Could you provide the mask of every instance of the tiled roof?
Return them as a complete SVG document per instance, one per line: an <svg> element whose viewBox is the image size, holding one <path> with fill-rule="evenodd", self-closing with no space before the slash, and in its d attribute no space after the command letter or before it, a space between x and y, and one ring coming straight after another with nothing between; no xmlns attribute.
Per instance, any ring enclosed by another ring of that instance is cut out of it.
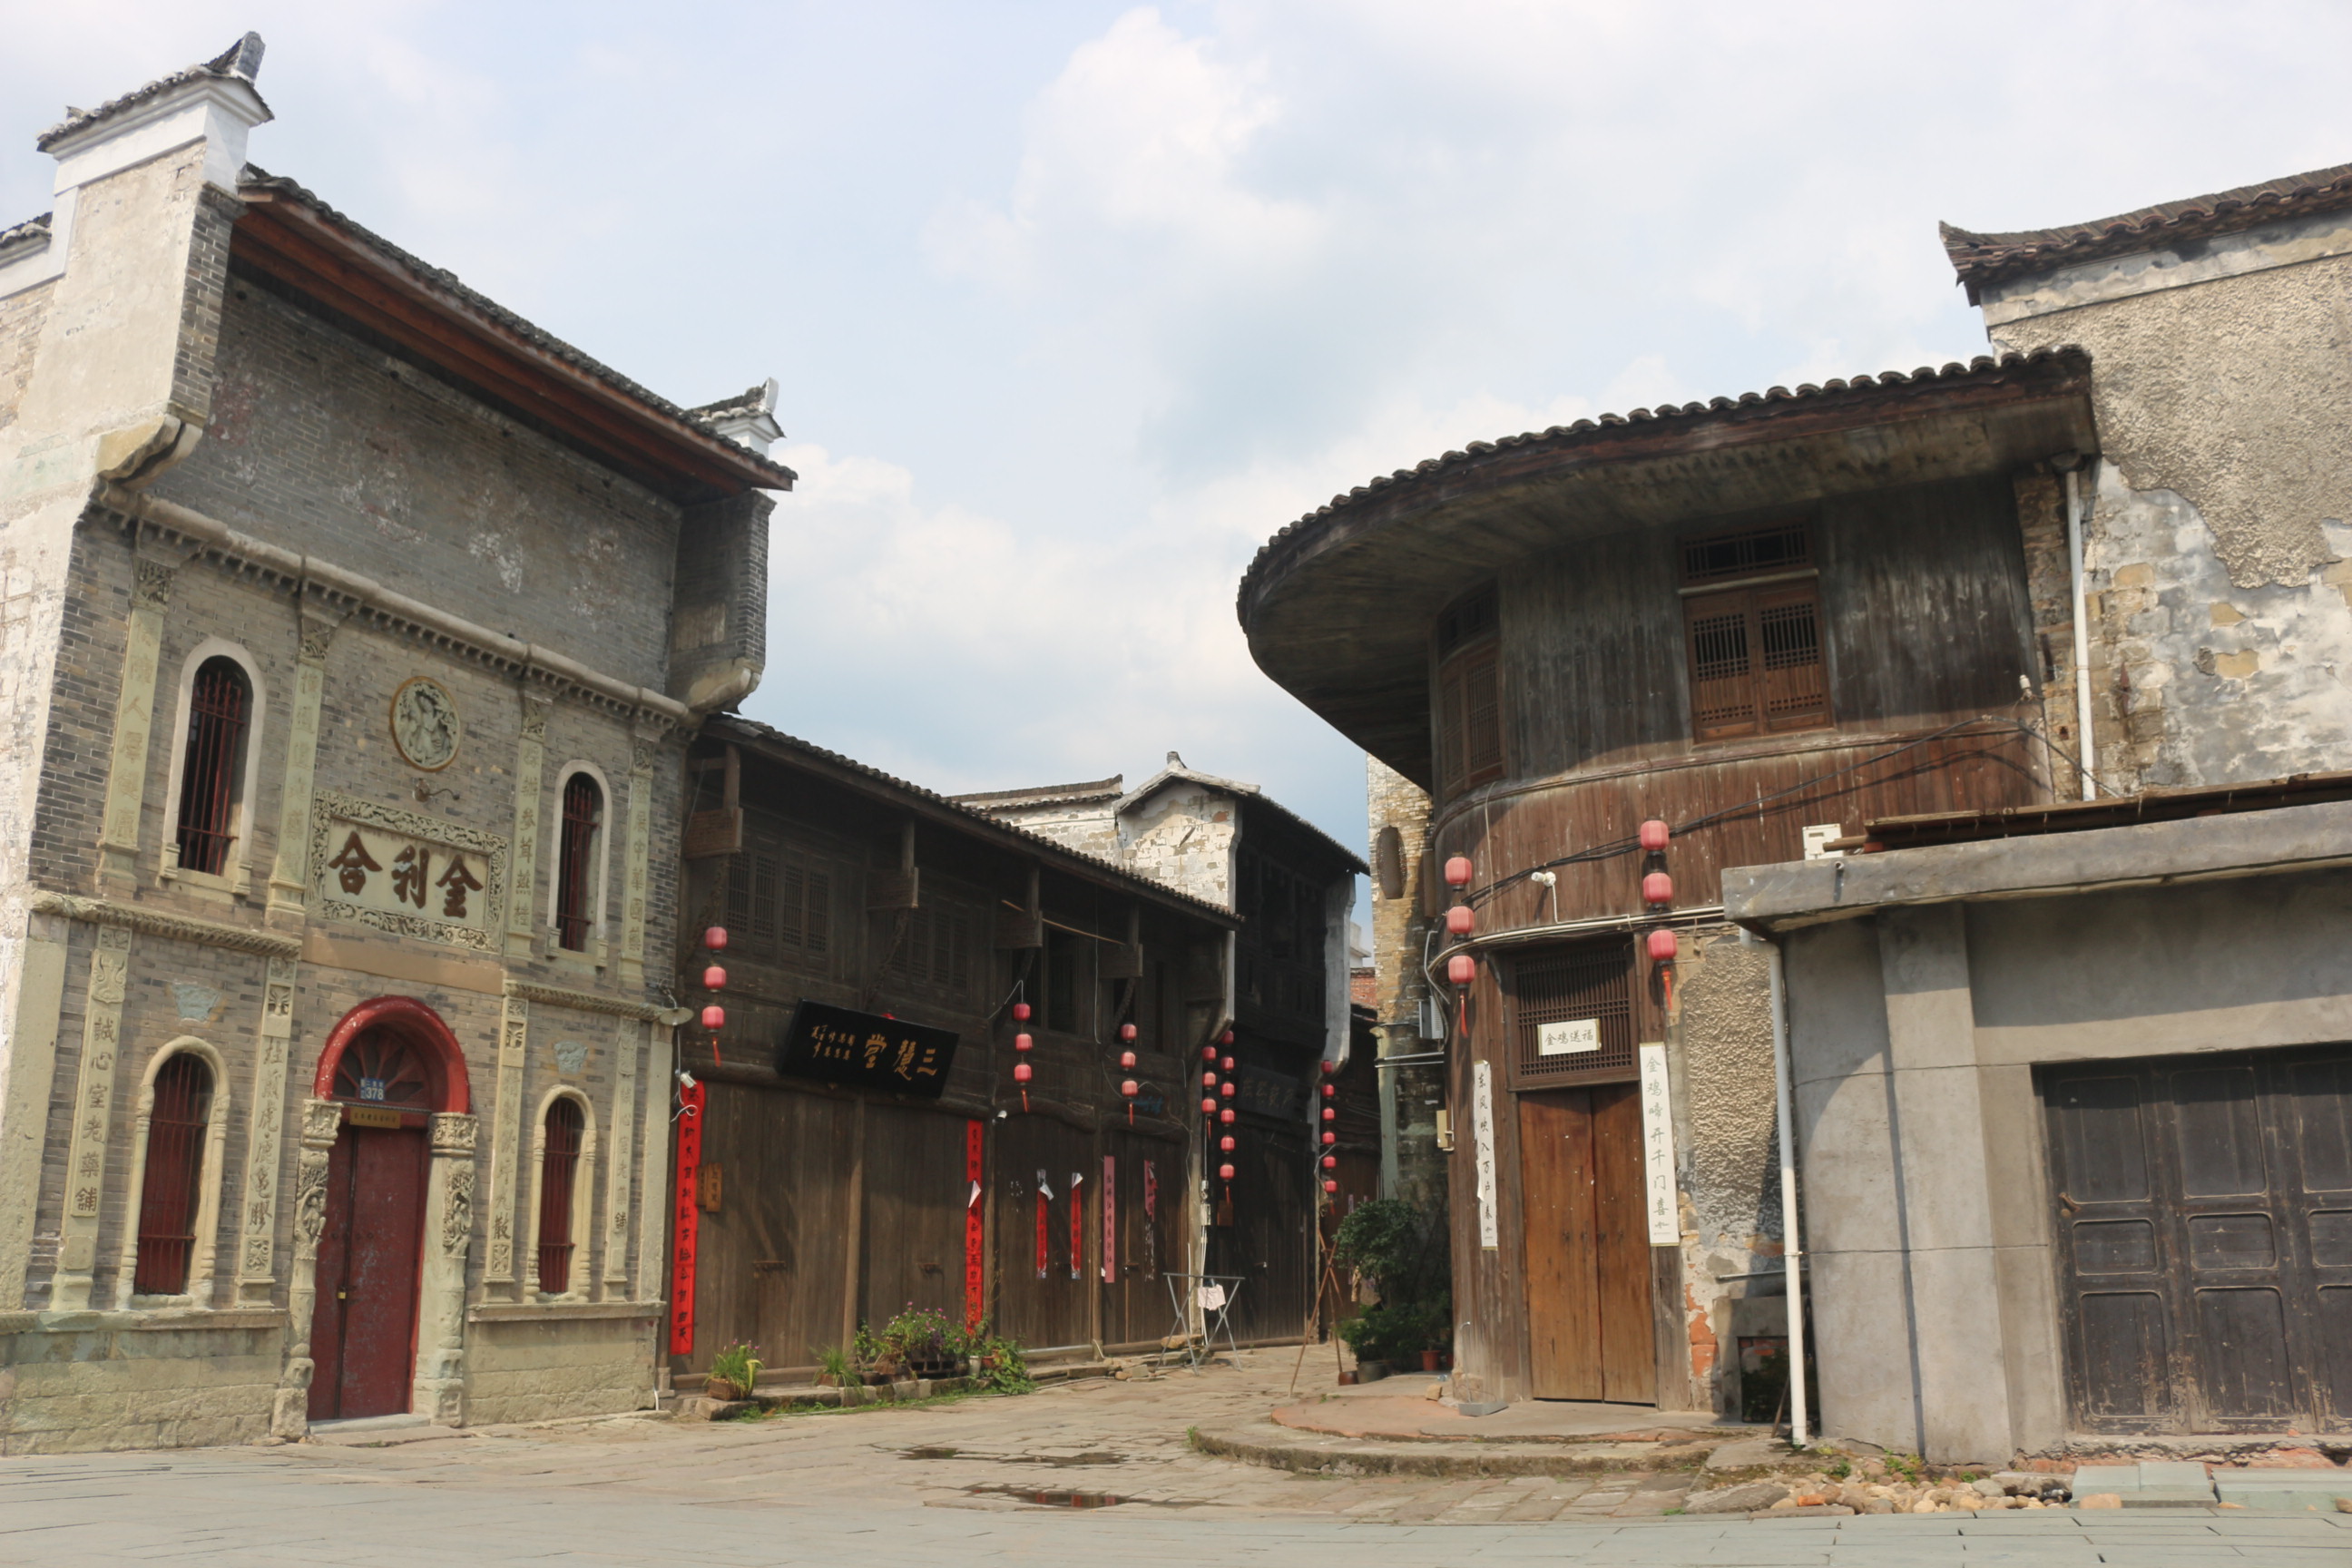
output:
<svg viewBox="0 0 2352 1568"><path fill-rule="evenodd" d="M1948 363L1939 369L1923 366L1908 374L1892 371L1768 391L1599 416L1470 446L1370 480L1285 526L1258 552L1241 580L1236 606L1245 615L1255 581L1310 542L1325 521L1399 487L1442 488L1449 479L1505 452L1571 455L1579 446L1618 439L1629 426L1654 425L1661 438L1699 420L1767 418L1847 403L1868 406L1922 391L1931 392L1975 381L1991 382L2023 366L2084 357L2079 349L2038 349L2025 355L1977 356L1967 363Z"/></svg>
<svg viewBox="0 0 2352 1568"><path fill-rule="evenodd" d="M773 412L770 400L775 384L768 382L751 387L746 391L711 403L688 408L685 412L707 423L731 416L742 416Z"/></svg>
<svg viewBox="0 0 2352 1568"><path fill-rule="evenodd" d="M0 226L0 258L4 258L11 248L38 241L45 241L50 237L53 214L46 213L11 226Z"/></svg>
<svg viewBox="0 0 2352 1568"><path fill-rule="evenodd" d="M1123 774L1116 774L1103 780L1045 785L1000 791L964 793L949 798L984 811L1046 805L1077 804L1116 798L1123 793Z"/></svg>
<svg viewBox="0 0 2352 1568"><path fill-rule="evenodd" d="M247 164L239 182L242 190L267 190L278 198L294 201L359 240L429 287L446 293L537 348L656 412L713 438L725 440L705 411L682 408L467 286L453 273L425 262L347 217L296 182ZM748 450L742 457L772 472L778 481L772 488L789 490L798 478L793 469Z"/></svg>
<svg viewBox="0 0 2352 1568"><path fill-rule="evenodd" d="M192 81L238 79L251 89L264 53L264 42L257 33L247 32L235 45L212 59L162 77L89 110L68 107L67 118L37 137L37 149L46 152L61 140L172 89Z"/></svg>
<svg viewBox="0 0 2352 1568"><path fill-rule="evenodd" d="M747 741L801 752L900 793L942 806L995 832L1011 835L1045 856L1084 863L1088 868L1205 912L1223 923L1232 924L1236 917L1223 907L1137 874L1109 860L1072 848L1063 843L929 789L738 714L717 715L704 726L704 734L720 737L734 731Z"/></svg>
<svg viewBox="0 0 2352 1568"><path fill-rule="evenodd" d="M2283 218L2352 206L2352 165L2347 163L2157 205L2089 222L2010 233L1978 233L1942 224L1943 242L1959 279L1972 289L1988 281L2049 270L2081 261L2166 247L2183 239L2235 232Z"/></svg>

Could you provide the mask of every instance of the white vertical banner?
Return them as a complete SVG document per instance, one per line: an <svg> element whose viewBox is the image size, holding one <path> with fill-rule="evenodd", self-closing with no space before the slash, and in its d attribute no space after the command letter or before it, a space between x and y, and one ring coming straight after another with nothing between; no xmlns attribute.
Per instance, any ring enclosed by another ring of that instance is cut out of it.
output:
<svg viewBox="0 0 2352 1568"><path fill-rule="evenodd" d="M1644 1043L1638 1046L1642 1100L1648 1238L1653 1247L1677 1246L1680 1241L1667 1048L1663 1043Z"/></svg>
<svg viewBox="0 0 2352 1568"><path fill-rule="evenodd" d="M1474 1065L1473 1133L1480 1244L1483 1249L1498 1248L1498 1226L1496 1209L1496 1193L1492 1066L1481 1060Z"/></svg>

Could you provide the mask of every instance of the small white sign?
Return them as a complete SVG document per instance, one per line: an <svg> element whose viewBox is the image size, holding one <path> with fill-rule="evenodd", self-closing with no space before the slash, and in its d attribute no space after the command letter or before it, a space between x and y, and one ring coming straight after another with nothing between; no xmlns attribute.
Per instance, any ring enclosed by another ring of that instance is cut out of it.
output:
<svg viewBox="0 0 2352 1568"><path fill-rule="evenodd" d="M1805 859L1810 860L1829 858L1844 858L1845 851L1828 848L1828 844L1845 836L1842 824L1807 825L1801 830Z"/></svg>
<svg viewBox="0 0 2352 1568"><path fill-rule="evenodd" d="M1648 1237L1651 1246L1677 1246L1680 1241L1678 1205L1675 1172L1675 1151L1666 1047L1661 1043L1643 1043L1638 1047L1643 1115Z"/></svg>
<svg viewBox="0 0 2352 1568"><path fill-rule="evenodd" d="M1588 1018L1539 1025L1538 1028L1538 1044L1539 1055L1547 1057L1598 1051L1600 1043L1597 1019Z"/></svg>
<svg viewBox="0 0 2352 1568"><path fill-rule="evenodd" d="M1473 1140L1480 1243L1482 1249L1498 1249L1499 1240L1497 1218L1492 1065L1482 1060L1475 1065L1473 1093Z"/></svg>

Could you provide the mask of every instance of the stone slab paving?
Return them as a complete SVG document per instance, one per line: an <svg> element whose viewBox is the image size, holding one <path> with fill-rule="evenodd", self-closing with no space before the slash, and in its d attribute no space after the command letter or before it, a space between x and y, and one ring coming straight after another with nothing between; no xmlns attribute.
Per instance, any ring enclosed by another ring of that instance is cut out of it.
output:
<svg viewBox="0 0 2352 1568"><path fill-rule="evenodd" d="M2202 1510L1777 1520L1669 1516L1689 1476L1431 1478L1302 1476L1209 1458L1187 1445L1187 1426L1261 1413L1284 1394L1290 1364L1276 1352L1245 1352L1234 1365L1150 1382L1076 1384L1027 1397L706 1425L628 1418L385 1442L0 1459L0 1563L116 1561L401 1568L470 1563L797 1565L1187 1563L1354 1568L1538 1563L1908 1568L1915 1564L2279 1564L2352 1568L2352 1516Z"/></svg>

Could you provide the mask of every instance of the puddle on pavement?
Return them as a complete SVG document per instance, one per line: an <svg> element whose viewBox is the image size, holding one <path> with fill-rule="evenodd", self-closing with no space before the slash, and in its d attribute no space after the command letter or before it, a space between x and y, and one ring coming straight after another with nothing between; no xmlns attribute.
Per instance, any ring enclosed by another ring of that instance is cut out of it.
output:
<svg viewBox="0 0 2352 1568"><path fill-rule="evenodd" d="M1059 1454L1009 1454L964 1450L946 1446L919 1446L898 1451L903 1458L917 1460L942 1460L958 1459L1012 1464L1035 1464L1062 1468L1118 1465L1125 1462L1125 1456L1117 1452L1098 1450Z"/></svg>
<svg viewBox="0 0 2352 1568"><path fill-rule="evenodd" d="M1072 1510L1096 1509L1127 1505L1171 1508L1191 1508L1198 1505L1190 1501L1135 1499L1112 1494L1055 1489L1035 1489L1010 1484L997 1483L971 1486L962 1489L967 1494L1004 1496L1039 1507Z"/></svg>

